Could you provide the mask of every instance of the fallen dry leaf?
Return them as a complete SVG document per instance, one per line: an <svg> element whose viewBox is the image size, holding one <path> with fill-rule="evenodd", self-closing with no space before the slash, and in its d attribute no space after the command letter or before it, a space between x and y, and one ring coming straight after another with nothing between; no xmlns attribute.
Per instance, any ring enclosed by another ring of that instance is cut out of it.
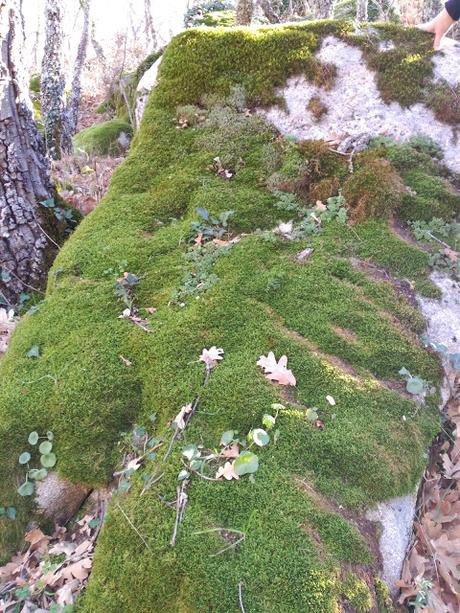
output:
<svg viewBox="0 0 460 613"><path fill-rule="evenodd" d="M182 407L180 411L173 421L176 425L179 430L184 430L186 425L185 420L185 415L191 412L192 408L192 404L189 404L183 407Z"/></svg>
<svg viewBox="0 0 460 613"><path fill-rule="evenodd" d="M219 361L223 359L224 350L222 348L218 348L215 346L213 346L209 349L203 349L202 353L200 356L199 361L204 362L208 369L212 369Z"/></svg>
<svg viewBox="0 0 460 613"><path fill-rule="evenodd" d="M296 386L296 380L291 370L287 369L287 364L288 358L284 354L277 363L274 352L269 352L268 356L261 356L257 362L257 363L264 371L267 379L277 382L282 385Z"/></svg>
<svg viewBox="0 0 460 613"><path fill-rule="evenodd" d="M226 448L222 451L221 455L226 458L235 458L239 456L239 446L238 444L235 440L230 446L224 447Z"/></svg>
<svg viewBox="0 0 460 613"><path fill-rule="evenodd" d="M239 480L239 476L237 475L235 471L233 462L226 462L224 466L219 467L218 471L216 473L216 478L218 479L222 477L226 479L226 480L230 480L234 479Z"/></svg>

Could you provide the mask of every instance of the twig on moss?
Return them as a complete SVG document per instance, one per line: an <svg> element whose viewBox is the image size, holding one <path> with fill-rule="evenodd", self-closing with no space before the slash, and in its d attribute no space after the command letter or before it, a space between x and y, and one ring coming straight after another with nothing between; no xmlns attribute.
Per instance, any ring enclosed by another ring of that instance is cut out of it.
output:
<svg viewBox="0 0 460 613"><path fill-rule="evenodd" d="M116 502L116 505L121 512L122 514L125 518L130 526L139 537L142 541L145 546L151 551L152 551L150 547L145 539L139 531L125 512L118 502Z"/></svg>
<svg viewBox="0 0 460 613"><path fill-rule="evenodd" d="M61 247L53 238L48 235L41 225L37 222L37 224L39 228L44 235L50 242L56 246L59 251L61 249Z"/></svg>
<svg viewBox="0 0 460 613"><path fill-rule="evenodd" d="M242 594L243 583L241 580L238 587L239 603L241 613L246 613L245 610L243 602L243 592Z"/></svg>
<svg viewBox="0 0 460 613"><path fill-rule="evenodd" d="M176 542L178 529L183 517L186 505L188 501L188 496L186 492L186 489L188 485L188 480L184 480L181 485L177 487L176 511L176 515L173 533L170 543L171 546L175 546Z"/></svg>

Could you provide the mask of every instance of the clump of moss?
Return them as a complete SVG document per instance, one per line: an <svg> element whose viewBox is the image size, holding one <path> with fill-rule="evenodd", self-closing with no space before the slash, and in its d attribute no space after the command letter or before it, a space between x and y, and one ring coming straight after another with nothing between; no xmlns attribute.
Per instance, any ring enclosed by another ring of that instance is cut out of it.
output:
<svg viewBox="0 0 460 613"><path fill-rule="evenodd" d="M372 609L373 605L373 601L371 592L366 582L362 579L352 573L349 573L346 578L343 584L343 594L353 608L358 613L366 613Z"/></svg>
<svg viewBox="0 0 460 613"><path fill-rule="evenodd" d="M374 577L374 586L376 594L377 602L379 613L396 613L396 610L393 604L391 597L389 588L385 581L384 581L378 577Z"/></svg>
<svg viewBox="0 0 460 613"><path fill-rule="evenodd" d="M84 150L87 154L106 155L115 155L124 153L127 149L118 141L123 132L129 138L132 134L132 128L130 124L119 119L115 119L105 122L101 122L83 130L74 136L73 140L75 148Z"/></svg>
<svg viewBox="0 0 460 613"><path fill-rule="evenodd" d="M404 28L398 25L389 23L381 24L367 24L363 33L349 35L345 40L362 48L366 60L369 67L376 71L376 79L381 96L385 102L395 101L406 107L424 100L425 89L433 75L432 55L433 57L432 39L430 35L415 28ZM394 45L393 49L380 51L380 45L382 41L391 41Z"/></svg>
<svg viewBox="0 0 460 613"><path fill-rule="evenodd" d="M323 116L329 111L327 107L319 96L313 96L307 105L307 111L308 109L316 121L320 121Z"/></svg>
<svg viewBox="0 0 460 613"><path fill-rule="evenodd" d="M449 124L456 125L460 123L460 85L452 86L448 83L444 81L440 81L430 85L427 89L425 101L428 107L432 109L438 120Z"/></svg>
<svg viewBox="0 0 460 613"><path fill-rule="evenodd" d="M343 188L343 194L350 209L351 218L355 221L361 221L370 217L387 217L398 208L401 204L404 187L399 176L388 161L383 159L374 159L356 170L345 182Z"/></svg>

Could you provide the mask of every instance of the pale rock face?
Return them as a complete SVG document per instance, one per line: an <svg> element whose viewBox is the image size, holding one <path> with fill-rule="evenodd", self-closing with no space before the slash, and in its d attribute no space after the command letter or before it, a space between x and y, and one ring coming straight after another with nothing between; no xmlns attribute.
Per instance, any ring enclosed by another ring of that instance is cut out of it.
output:
<svg viewBox="0 0 460 613"><path fill-rule="evenodd" d="M382 100L376 84L374 73L367 68L361 50L329 35L323 42L317 56L321 61L334 64L338 68L336 81L330 90L315 86L302 76L291 77L285 87L279 88L277 93L285 98L287 111L276 106L266 110L260 109L259 113L263 115L279 129L281 133L300 139L322 139L334 141L362 134L385 135L402 141L417 135L428 135L443 148L446 163L453 171L460 171L460 144L451 126L439 122L432 111L420 102L408 108L403 108L397 103L385 104ZM438 79L444 78L452 84L459 81L460 47L449 45L443 54L437 56L435 62L435 74ZM312 96L319 96L329 109L318 122L306 107Z"/></svg>
<svg viewBox="0 0 460 613"><path fill-rule="evenodd" d="M136 107L135 111L137 128L139 128L140 124L148 99L150 93L156 85L157 83L158 72L163 56L160 56L156 62L146 71L139 82L136 92L137 99L136 102Z"/></svg>
<svg viewBox="0 0 460 613"><path fill-rule="evenodd" d="M44 481L38 481L36 485L37 489L36 501L40 510L46 518L51 519L58 525L64 525L77 513L90 491L88 488L70 483L59 478L55 472L51 472Z"/></svg>

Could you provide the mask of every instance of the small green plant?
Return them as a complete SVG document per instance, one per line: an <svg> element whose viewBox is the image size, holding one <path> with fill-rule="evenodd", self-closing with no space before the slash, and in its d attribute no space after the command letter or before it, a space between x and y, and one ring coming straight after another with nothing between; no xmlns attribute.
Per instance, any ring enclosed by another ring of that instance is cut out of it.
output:
<svg viewBox="0 0 460 613"><path fill-rule="evenodd" d="M449 352L445 344L435 342L426 337L422 337L422 342L424 346L433 350L440 354L447 360L448 360L454 370L460 371L460 353L453 353Z"/></svg>
<svg viewBox="0 0 460 613"><path fill-rule="evenodd" d="M123 301L126 306L132 311L133 305L133 291L136 286L140 281L141 277L129 272L124 272L122 276L116 280L115 285L115 290L114 294Z"/></svg>
<svg viewBox="0 0 460 613"><path fill-rule="evenodd" d="M181 470L178 475L178 480L182 481L190 477L190 472L194 472L206 479L212 479L211 475L215 475L214 479L219 481L222 477L227 480L238 479L247 474L251 480L259 468L259 457L251 450L254 446L261 448L267 446L272 440L275 445L279 436L279 430L275 430L270 434L275 426L279 412L285 408L282 404L273 404L272 408L275 414L264 414L262 418L262 424L264 428L252 428L245 437L240 438L237 431L231 430L223 432L220 441L220 449L206 450L201 446L190 444L183 448L182 455L187 459L186 468Z"/></svg>
<svg viewBox="0 0 460 613"><path fill-rule="evenodd" d="M430 387L429 383L425 380L421 378L416 376L412 376L410 372L404 367L400 369L399 374L405 378L406 382L406 391L413 395L425 395L429 391Z"/></svg>
<svg viewBox="0 0 460 613"><path fill-rule="evenodd" d="M200 243L215 239L222 239L225 234L228 234L228 222L234 214L234 211L225 211L221 213L216 217L212 217L208 210L200 207L195 209L201 221L193 221L191 225L191 235L190 242L200 241Z"/></svg>
<svg viewBox="0 0 460 613"><path fill-rule="evenodd" d="M65 233L70 234L75 228L78 223L79 222L75 219L74 212L71 208L64 208L57 206L55 200L51 198L40 202L43 207L51 210L58 221L64 221L66 225Z"/></svg>
<svg viewBox="0 0 460 613"><path fill-rule="evenodd" d="M32 459L32 455L28 450L21 453L18 459L19 465L27 467L25 480L17 490L21 496L30 496L34 494L35 490L35 482L45 479L48 474L48 470L54 467L57 461L56 455L53 451L53 442L54 436L51 431L47 432L46 436L39 436L38 432L34 431L28 435L28 444L35 448L38 447L41 468L31 468L30 464Z"/></svg>
<svg viewBox="0 0 460 613"><path fill-rule="evenodd" d="M17 513L16 508L12 506L7 506L9 507L0 507L0 518L4 517L11 520L15 520L17 515Z"/></svg>
<svg viewBox="0 0 460 613"><path fill-rule="evenodd" d="M227 255L232 245L224 246L220 246L213 243L207 243L207 244L195 247L184 254L184 258L188 265L188 269L184 275L180 285L171 295L169 300L170 304L177 304L184 306L187 299L194 296L198 298L200 294L210 289L219 281L219 277L212 272L213 266L219 257Z"/></svg>
<svg viewBox="0 0 460 613"><path fill-rule="evenodd" d="M432 587L432 583L430 580L422 578L416 580L417 592L416 597L408 603L414 608L416 613L418 613L428 607L430 603L430 594Z"/></svg>
<svg viewBox="0 0 460 613"><path fill-rule="evenodd" d="M113 493L121 494L126 493L130 490L131 486L130 480L132 475L138 470L145 460L154 461L157 456L156 450L163 443L159 439L151 435L147 429L143 426L135 425L132 431L123 434L120 441L119 446L125 460L125 466L114 475L118 477L118 482L117 487L113 489ZM152 485L155 480L155 476L143 475L144 486L143 487L143 492L147 491ZM150 424L155 424L156 420L156 414L149 415Z"/></svg>
<svg viewBox="0 0 460 613"><path fill-rule="evenodd" d="M444 219L435 217L428 222L424 221L417 221L409 222L415 237L419 240L431 241L436 240L436 236L448 237L450 234L455 224L448 223Z"/></svg>

